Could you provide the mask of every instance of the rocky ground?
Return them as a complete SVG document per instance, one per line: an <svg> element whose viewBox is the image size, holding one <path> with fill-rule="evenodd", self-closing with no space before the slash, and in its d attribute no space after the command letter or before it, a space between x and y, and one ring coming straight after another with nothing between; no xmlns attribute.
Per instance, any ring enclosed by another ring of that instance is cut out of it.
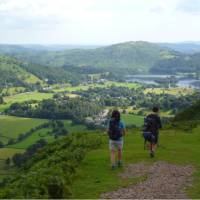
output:
<svg viewBox="0 0 200 200"><path fill-rule="evenodd" d="M166 162L160 162L153 163L153 165L149 165L145 163L132 164L126 167L124 173L119 175L123 178L128 178L141 177L146 175L147 177L146 181L139 182L138 184L130 186L126 188L121 188L115 191L110 192L102 194L100 198L113 199L153 199L184 199L188 198L185 192L185 188L191 186L192 182L192 175L194 171L194 167L189 165L185 166L170 164Z"/></svg>

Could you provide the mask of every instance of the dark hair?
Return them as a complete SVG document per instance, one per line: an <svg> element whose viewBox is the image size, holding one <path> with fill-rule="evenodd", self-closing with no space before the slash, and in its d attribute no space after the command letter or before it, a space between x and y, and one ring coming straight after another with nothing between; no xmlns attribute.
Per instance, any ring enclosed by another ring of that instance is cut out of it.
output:
<svg viewBox="0 0 200 200"><path fill-rule="evenodd" d="M156 107L153 107L152 111L156 113L159 111L159 108L155 106Z"/></svg>
<svg viewBox="0 0 200 200"><path fill-rule="evenodd" d="M120 112L118 110L114 110L112 113L111 118L118 122L120 121Z"/></svg>

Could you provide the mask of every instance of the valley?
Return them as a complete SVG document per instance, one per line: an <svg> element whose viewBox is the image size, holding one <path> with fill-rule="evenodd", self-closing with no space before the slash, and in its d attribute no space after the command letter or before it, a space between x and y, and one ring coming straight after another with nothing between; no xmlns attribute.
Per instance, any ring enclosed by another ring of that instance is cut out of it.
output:
<svg viewBox="0 0 200 200"><path fill-rule="evenodd" d="M200 97L199 85L200 61L199 53L187 54L152 43L144 42L127 42L108 46L79 49L59 49L51 47L40 50L32 47L6 46L0 45L0 156L0 177L2 188L0 188L0 197L5 198L14 194L19 198L29 196L32 191L27 195L25 191L13 189L21 183L21 177L16 175L19 169L25 178L24 184L34 184L37 192L30 197L39 198L49 198L47 190L41 192L33 173L41 175L39 183L49 187L49 182L59 184L60 180L65 183L63 197L84 198L99 198L102 193L110 191L122 186L126 186L136 183L139 179L122 180L117 176L118 172L112 172L109 178L108 173L108 154L106 130L110 114L113 109L118 109L121 113L122 119L126 125L128 133L125 143L125 162L128 164L143 161L152 163L146 156L147 152L143 150L143 141L141 137L141 132L145 116L151 112L151 108L156 105L161 109L160 113L164 126L161 132L161 144L155 161L160 158L165 161L180 164L192 163L198 170L200 166L198 158L199 125L199 115L193 119L189 117L194 110L199 114L199 107L191 108ZM192 197L199 197L199 174L197 171L194 187L188 190L188 194ZM23 167L24 167L31 171L29 175ZM55 176L59 177L58 183L54 180ZM48 162L50 169L44 167ZM62 170L68 170L66 175ZM8 190L4 191L4 187L8 187ZM92 142L86 142L85 138ZM188 112L187 108L193 110ZM59 151L59 156L55 154ZM98 171L100 165L102 169ZM60 165L55 163L59 161Z"/></svg>

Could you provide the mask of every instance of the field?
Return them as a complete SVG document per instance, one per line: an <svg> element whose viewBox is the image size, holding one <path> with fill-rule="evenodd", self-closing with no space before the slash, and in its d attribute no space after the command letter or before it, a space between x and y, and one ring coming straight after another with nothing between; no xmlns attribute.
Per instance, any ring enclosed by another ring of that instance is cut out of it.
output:
<svg viewBox="0 0 200 200"><path fill-rule="evenodd" d="M30 129L39 125L47 121L48 120L39 119L23 118L10 116L0 115L0 128L1 126L0 134L0 138L3 139L1 136L4 136L10 138L17 138L19 134L23 133L30 130Z"/></svg>
<svg viewBox="0 0 200 200"><path fill-rule="evenodd" d="M144 121L144 116L141 116L129 114L122 114L122 119L128 127L130 125L136 125L134 126L141 127L143 125Z"/></svg>
<svg viewBox="0 0 200 200"><path fill-rule="evenodd" d="M18 149L25 149L37 142L37 141L41 139L45 139L46 141L50 142L54 140L54 136L47 133L51 130L46 128L47 129L42 129L35 132L27 138L26 138L22 141L13 145L8 145L8 148L15 149L15 148Z"/></svg>
<svg viewBox="0 0 200 200"><path fill-rule="evenodd" d="M4 110L9 107L12 103L16 103L16 102L20 103L26 101L32 100L36 100L40 101L44 99L48 99L53 97L53 94L51 93L47 93L31 92L26 92L28 93L23 93L10 96L5 97L4 100L5 104L0 105L0 112Z"/></svg>
<svg viewBox="0 0 200 200"><path fill-rule="evenodd" d="M193 165L196 169L196 170L193 176L194 180L193 186L187 189L188 197L195 198L200 198L200 162L199 155L200 151L199 147L200 135L200 127L195 129L189 133L173 130L162 130L160 137L160 145L156 153L156 157L152 159L148 156L148 151L143 149L143 139L140 132L136 131L130 131L125 138L124 151L124 161L125 165L131 163L146 162L152 164L158 161L166 161L170 163L185 165L186 164ZM76 177L73 182L72 193L73 194L72 198L80 199L78 198L90 199L99 198L101 193L114 190L120 187L124 187L129 185L134 184L142 180L137 178L122 179L117 175L124 170L118 169L111 172L110 165L109 152L107 138L105 134L104 139L105 143L100 149L91 151L86 157L84 161L80 166Z"/></svg>
<svg viewBox="0 0 200 200"><path fill-rule="evenodd" d="M18 143L13 145L9 145L8 148L14 148L25 149L37 142L37 141L41 139L45 139L47 142L51 142L55 140L54 137L54 135L48 133L52 130L49 128L44 128L35 132L30 136L22 141ZM87 128L83 125L72 125L72 122L69 120L63 120L65 127L69 132L70 133L83 132L87 131Z"/></svg>

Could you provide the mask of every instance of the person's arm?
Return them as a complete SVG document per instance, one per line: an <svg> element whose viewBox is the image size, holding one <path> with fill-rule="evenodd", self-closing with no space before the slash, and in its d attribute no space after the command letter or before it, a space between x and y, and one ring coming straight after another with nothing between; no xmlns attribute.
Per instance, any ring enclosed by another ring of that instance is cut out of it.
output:
<svg viewBox="0 0 200 200"><path fill-rule="evenodd" d="M126 134L126 128L124 123L122 121L122 133L124 137Z"/></svg>
<svg viewBox="0 0 200 200"><path fill-rule="evenodd" d="M126 129L124 127L122 131L124 137L126 134Z"/></svg>

